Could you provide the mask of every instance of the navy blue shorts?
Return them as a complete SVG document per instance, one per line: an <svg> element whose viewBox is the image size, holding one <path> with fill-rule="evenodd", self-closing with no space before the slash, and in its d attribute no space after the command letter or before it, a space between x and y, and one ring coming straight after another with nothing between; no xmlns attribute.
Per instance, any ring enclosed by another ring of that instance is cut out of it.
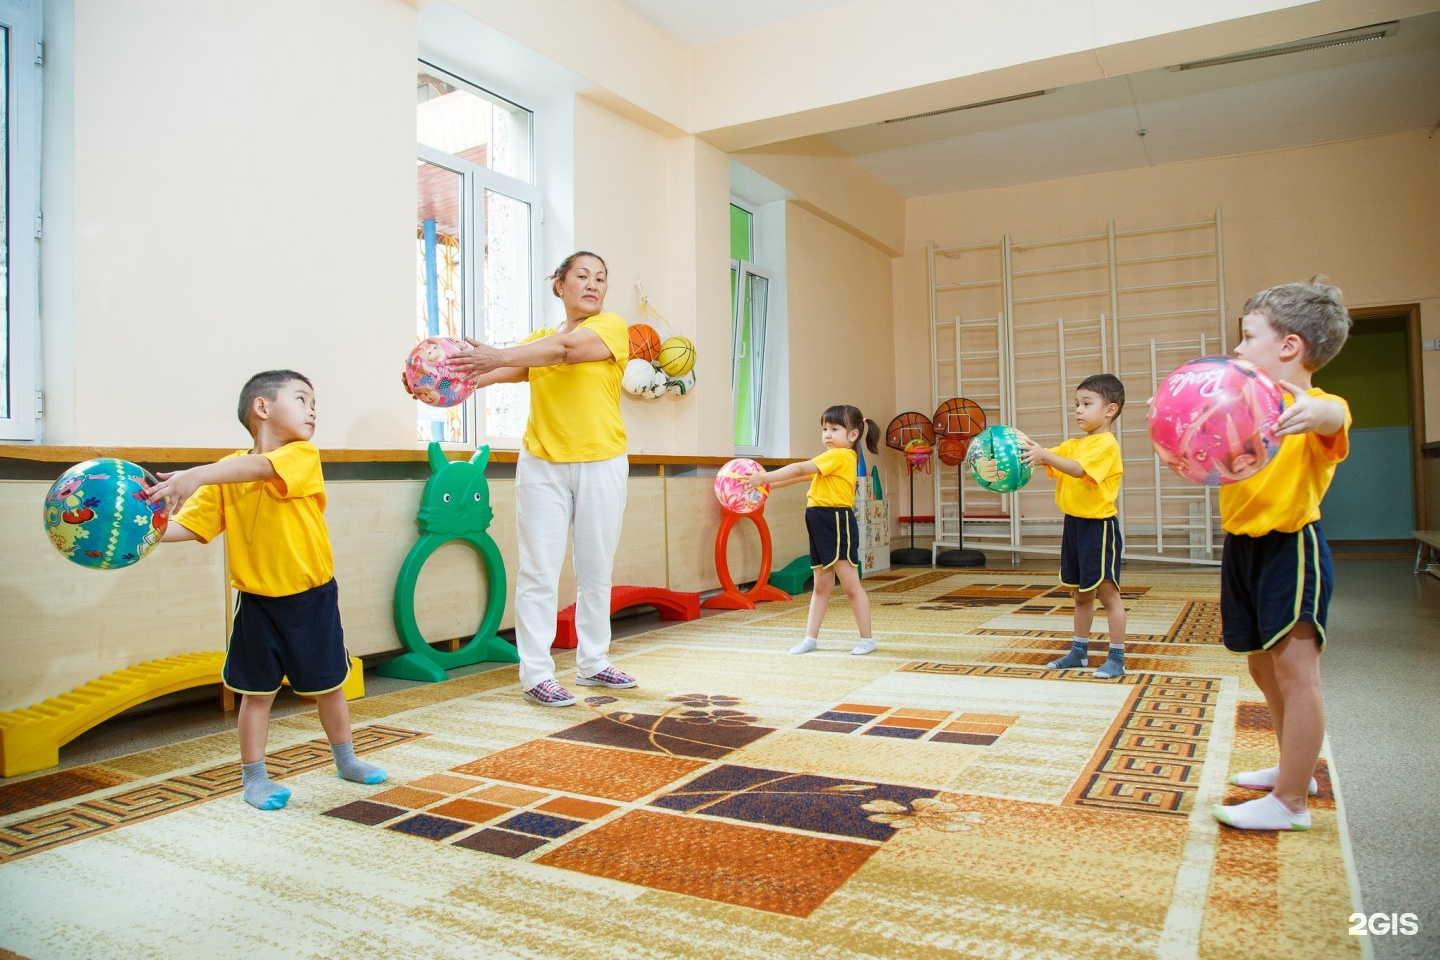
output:
<svg viewBox="0 0 1440 960"><path fill-rule="evenodd" d="M1300 622L1315 624L1319 647L1323 650L1328 609L1333 586L1333 569L1330 551L1318 524L1312 523L1293 533L1275 532L1257 537L1227 534L1224 543L1221 567L1221 598L1222 634L1225 647L1233 652L1248 654L1267 650L1286 636Z"/></svg>
<svg viewBox="0 0 1440 960"><path fill-rule="evenodd" d="M1074 517L1067 514L1064 518L1060 562L1060 584L1084 592L1094 591L1105 579L1118 584L1123 539L1117 517L1099 519Z"/></svg>
<svg viewBox="0 0 1440 960"><path fill-rule="evenodd" d="M222 673L223 685L240 694L267 695L277 693L286 677L295 693L311 696L327 693L342 686L348 677L351 663L345 647L338 605L338 588L335 579L299 594L280 597L266 597L238 591L233 628Z"/></svg>
<svg viewBox="0 0 1440 960"><path fill-rule="evenodd" d="M858 542L859 538L858 523L853 509L845 507L806 507L805 517L810 547L811 569L828 568L841 560L848 560L853 566L859 567Z"/></svg>

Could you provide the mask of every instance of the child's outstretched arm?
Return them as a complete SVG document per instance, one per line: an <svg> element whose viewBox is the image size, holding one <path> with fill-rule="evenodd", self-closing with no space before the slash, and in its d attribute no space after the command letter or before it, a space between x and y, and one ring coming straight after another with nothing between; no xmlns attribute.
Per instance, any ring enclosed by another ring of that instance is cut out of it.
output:
<svg viewBox="0 0 1440 960"><path fill-rule="evenodd" d="M157 473L158 482L147 491L147 502L165 501L168 513L173 516L199 487L210 484L246 482L273 479L277 474L269 458L258 454L248 454L178 471Z"/></svg>
<svg viewBox="0 0 1440 960"><path fill-rule="evenodd" d="M1048 466L1064 474L1078 479L1086 475L1083 466L1076 460L1059 456L1027 436L1022 435L1022 443L1025 449L1021 458L1026 464Z"/></svg>
<svg viewBox="0 0 1440 960"><path fill-rule="evenodd" d="M1332 436L1344 428L1345 410L1342 405L1333 401L1310 396L1304 389L1283 380L1276 380L1277 384L1294 398L1292 403L1281 413L1277 421L1275 433L1280 436L1314 432L1324 436Z"/></svg>
<svg viewBox="0 0 1440 960"><path fill-rule="evenodd" d="M171 520L167 525L165 530L161 537L161 542L170 542L193 541L201 539L197 534L178 522Z"/></svg>
<svg viewBox="0 0 1440 960"><path fill-rule="evenodd" d="M773 471L764 471L745 477L741 483L748 489L753 489L763 484L772 488L785 486L801 482L818 473L819 469L812 459L790 464Z"/></svg>

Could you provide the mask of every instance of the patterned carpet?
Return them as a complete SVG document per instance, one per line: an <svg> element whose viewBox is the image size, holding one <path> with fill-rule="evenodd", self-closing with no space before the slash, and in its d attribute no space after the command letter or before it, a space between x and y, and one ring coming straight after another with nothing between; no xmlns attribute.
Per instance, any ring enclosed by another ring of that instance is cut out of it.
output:
<svg viewBox="0 0 1440 960"><path fill-rule="evenodd" d="M592 690L575 709L542 709L520 700L513 666L354 702L357 751L388 769L392 781L375 789L336 779L313 712L275 722L269 769L295 792L287 810L262 814L241 803L233 734L223 734L0 786L0 955L33 958L321 957L868 958L1105 958L1363 955L1338 918L1352 913L1352 873L1332 771L1323 757L1309 834L1245 834L1214 823L1209 804L1256 795L1225 784L1229 773L1275 762L1268 715L1239 658L1220 648L1214 572L1147 572L1124 585L1129 624L1128 673L1118 682L1044 668L1071 636L1071 601L1047 572L921 571L867 579L880 649L866 658L847 655L856 635L844 598L835 600L818 653L792 658L784 652L803 633L805 598L668 626L615 643L614 659L643 682L631 691ZM558 650L564 683L574 659Z"/></svg>

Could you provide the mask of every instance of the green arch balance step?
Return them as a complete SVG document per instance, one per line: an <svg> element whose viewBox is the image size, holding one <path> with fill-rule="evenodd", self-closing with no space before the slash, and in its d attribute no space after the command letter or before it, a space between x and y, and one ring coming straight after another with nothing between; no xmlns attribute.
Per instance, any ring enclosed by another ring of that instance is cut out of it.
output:
<svg viewBox="0 0 1440 960"><path fill-rule="evenodd" d="M479 448L469 461L449 461L435 441L427 448L432 475L426 482L416 520L421 536L407 554L397 577L394 600L394 625L407 652L376 667L376 672L385 677L432 682L447 679L446 670L482 662L519 662L515 647L495 633L505 609L507 586L503 558L488 529L494 517L485 471L491 451L487 445ZM414 600L420 571L430 556L443 545L459 540L469 543L484 562L489 588L485 615L474 637L456 651L437 651L422 637L416 621Z"/></svg>

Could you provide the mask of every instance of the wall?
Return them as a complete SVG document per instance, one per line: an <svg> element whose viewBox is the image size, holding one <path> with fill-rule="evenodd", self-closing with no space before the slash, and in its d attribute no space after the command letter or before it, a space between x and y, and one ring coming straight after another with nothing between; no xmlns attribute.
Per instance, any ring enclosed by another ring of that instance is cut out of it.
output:
<svg viewBox="0 0 1440 960"><path fill-rule="evenodd" d="M790 456L810 458L821 453L819 416L831 405L846 403L857 406L883 429L896 413L895 346L890 333L891 259L876 248L792 203L787 214L786 248L787 255ZM882 469L891 469L885 460L898 462L899 454L885 455L882 436Z"/></svg>
<svg viewBox="0 0 1440 960"><path fill-rule="evenodd" d="M1357 322L1339 356L1315 375L1315 385L1346 398L1351 410L1350 456L1338 466L1321 507L1328 540L1408 540L1416 523L1409 380L1406 367L1406 332L1404 319L1376 319Z"/></svg>
<svg viewBox="0 0 1440 960"><path fill-rule="evenodd" d="M575 244L605 256L609 270L607 306L633 322L641 320L639 283L670 333L691 337L697 349L696 389L684 397L648 402L627 398L622 402L633 453L724 456L731 448L733 431L725 427L730 414L730 328L728 274L728 168L724 157L708 145L689 137L667 139L580 97L575 104L575 138L578 161L575 167Z"/></svg>
<svg viewBox="0 0 1440 960"><path fill-rule="evenodd" d="M1322 272L1343 289L1349 307L1419 302L1424 339L1440 337L1440 221L1433 215L1440 206L1440 142L1420 131L1370 139L1060 180L1024 186L913 199L907 203L906 255L894 262L894 335L899 409L930 409L928 351L913 348L930 340L925 245L932 240L943 246L994 241L1007 234L1019 242L1102 233L1109 219L1121 230L1207 219L1219 207L1222 213L1227 314L1235 317L1248 296L1265 287ZM1426 411L1423 438L1440 440L1440 352L1426 351L1423 356Z"/></svg>
<svg viewBox="0 0 1440 960"><path fill-rule="evenodd" d="M891 256L899 255L904 249L905 202L902 196L853 159L840 155L834 146L819 137L803 145L793 142L736 154L736 160L794 196L808 211L865 240Z"/></svg>
<svg viewBox="0 0 1440 960"><path fill-rule="evenodd" d="M257 369L298 368L318 383L321 445L349 448L415 447L412 403L392 384L413 335L414 140L413 74L417 52L417 10L402 0L267 0L241 5L160 0L143 4L53 0L55 112L47 117L47 218L45 327L47 404L45 443L206 447L246 441L232 411L239 385ZM610 309L637 320L637 279L676 332L696 339L699 389L685 399L629 408L638 453L721 454L730 404L726 208L728 172L724 155L695 138L662 134L573 95L542 103L542 144L579 157L567 181L550 184L545 251L555 257L558 240L599 250L612 265ZM663 59L647 66L653 80L667 69ZM556 303L541 306L553 321ZM345 43L333 42L343 22Z"/></svg>
<svg viewBox="0 0 1440 960"><path fill-rule="evenodd" d="M73 221L55 228L72 236L73 304L47 304L43 335L47 347L68 343L74 395L57 401L44 425L46 442L202 446L244 440L233 416L234 397L244 379L257 370L285 366L303 370L318 382L324 443L354 447L392 446L413 429L413 413L403 395L374 385L392 382L413 334L395 319L413 312L413 276L401 266L413 258L413 191L396 188L414 181L413 69L416 46L414 8L398 0L260 0L244 4L197 4L184 0L125 3L78 0L73 9Z"/></svg>
<svg viewBox="0 0 1440 960"><path fill-rule="evenodd" d="M1314 375L1315 384L1330 392L1347 398L1351 408L1354 429L1364 429L1408 426L1410 422L1409 379L1404 368L1406 334L1403 320L1373 320L1356 323L1339 357Z"/></svg>

